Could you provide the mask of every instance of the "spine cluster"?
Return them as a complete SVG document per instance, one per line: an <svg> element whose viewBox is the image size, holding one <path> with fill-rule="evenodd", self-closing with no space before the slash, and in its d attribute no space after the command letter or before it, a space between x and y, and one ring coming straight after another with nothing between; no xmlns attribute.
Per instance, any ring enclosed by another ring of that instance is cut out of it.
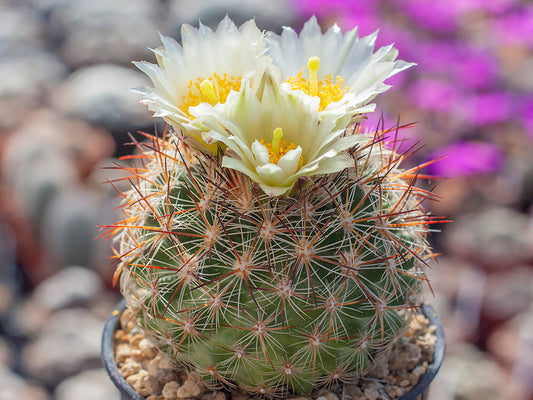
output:
<svg viewBox="0 0 533 400"><path fill-rule="evenodd" d="M377 359L385 355L394 341L402 335L413 309L419 305L421 288L425 282L424 266L432 254L426 239L429 223L438 222L426 214L420 203L432 194L414 186L421 167L405 170L399 167L404 158L385 144L385 133L375 133L352 150L353 166L337 173L300 181L291 196L269 197L244 174L222 167L219 158L192 151L175 137L153 138L150 143L138 144L142 154L136 167L129 170L133 189L124 193L123 220L108 228L119 244L117 277L121 276L121 287L130 307L137 312L141 326L152 336L172 359L193 369L209 384L235 387L268 397L310 393L315 387L358 377Z"/></svg>

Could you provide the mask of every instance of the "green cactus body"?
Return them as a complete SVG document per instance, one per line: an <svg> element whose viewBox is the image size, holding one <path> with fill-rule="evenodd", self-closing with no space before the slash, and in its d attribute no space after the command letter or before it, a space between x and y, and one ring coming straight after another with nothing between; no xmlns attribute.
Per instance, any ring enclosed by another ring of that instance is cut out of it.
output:
<svg viewBox="0 0 533 400"><path fill-rule="evenodd" d="M177 139L155 139L143 149L144 163L132 172L133 190L124 193L124 220L113 227L120 245L119 253L122 290L129 304L138 314L140 324L172 359L195 370L209 384L240 388L248 392L268 396L309 393L318 386L359 377L373 362L386 354L394 341L404 333L412 309L418 304L420 291L425 279L422 268L431 251L425 240L429 219L419 204L428 194L412 186L418 170L404 171L397 167L403 158L386 147L381 136L369 137L361 135L361 141L352 154L354 166L338 173L301 181L290 196L269 197L241 173L221 167L216 157L193 153Z"/></svg>

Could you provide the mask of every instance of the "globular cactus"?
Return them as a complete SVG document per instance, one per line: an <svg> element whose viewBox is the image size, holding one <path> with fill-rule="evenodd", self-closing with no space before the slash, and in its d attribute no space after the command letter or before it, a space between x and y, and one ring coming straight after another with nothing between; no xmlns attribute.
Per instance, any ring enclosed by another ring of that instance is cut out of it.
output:
<svg viewBox="0 0 533 400"><path fill-rule="evenodd" d="M173 360L197 372L208 384L238 387L249 393L270 397L291 394L308 394L318 386L356 378L387 353L396 339L403 335L410 317L420 303L421 289L426 280L422 267L432 255L426 237L432 218L426 214L420 203L432 194L414 186L420 167L404 170L399 166L405 157L394 152L394 132L363 133L362 103L328 115L327 104L310 101L318 96L311 76L311 93L307 94L281 87L275 73L264 71L216 104L191 105L190 113L169 115L170 110L156 110L176 128L177 134L154 137L147 143L137 143L140 153L137 166L130 169L132 189L122 193L124 220L108 228L117 241L118 270L123 294L138 317L139 324ZM277 174L265 175L264 169L287 168L289 154L295 155L297 177L276 180ZM161 70L150 66L157 88L169 54L157 49ZM323 132L321 145L308 145L297 135L311 137L318 132ZM154 109L161 93L143 91ZM250 129L265 140L246 143L246 132ZM214 84L203 81L198 86L199 93L208 95ZM380 50L367 62L392 61ZM261 165L262 151L268 152L266 164ZM248 143L251 153L242 149Z"/></svg>

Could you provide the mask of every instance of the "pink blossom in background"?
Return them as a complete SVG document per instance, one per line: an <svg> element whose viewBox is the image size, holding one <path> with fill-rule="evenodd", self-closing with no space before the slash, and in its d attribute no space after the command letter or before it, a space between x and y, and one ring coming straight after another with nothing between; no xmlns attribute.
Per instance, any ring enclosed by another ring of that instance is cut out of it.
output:
<svg viewBox="0 0 533 400"><path fill-rule="evenodd" d="M492 93L475 94L463 99L464 103L462 111L464 112L464 119L470 122L474 125L482 125L502 122L511 118L511 100L508 93L504 92L490 92Z"/></svg>
<svg viewBox="0 0 533 400"><path fill-rule="evenodd" d="M410 100L413 105L419 108L428 110L444 112L451 112L453 108L457 103L456 98L456 87L445 80L428 78L421 78L421 79L414 81L408 89L408 95Z"/></svg>
<svg viewBox="0 0 533 400"><path fill-rule="evenodd" d="M533 100L528 101L524 102L523 113L522 117L523 119L524 127L526 130L530 138L533 140Z"/></svg>
<svg viewBox="0 0 533 400"><path fill-rule="evenodd" d="M493 21L493 27L494 35L498 40L499 44L521 45L533 49L533 3L525 7L515 10L511 13L505 15L500 18Z"/></svg>
<svg viewBox="0 0 533 400"><path fill-rule="evenodd" d="M389 147L393 148L399 153L403 153L409 150L419 142L420 134L416 121L410 121L394 118L387 114L380 111L375 111L375 112L367 114L367 118L364 123L364 132L368 133L372 133L378 130L386 129L392 129L392 130L387 136L386 142L389 142ZM394 128L398 126L398 121L400 126L410 124L410 126L408 127L396 130Z"/></svg>
<svg viewBox="0 0 533 400"><path fill-rule="evenodd" d="M444 32L452 31L456 27L457 11L458 11L454 1L446 0L441 0L437 1L431 0L404 0L402 3L402 7L406 14L413 19L419 27L425 28L431 31Z"/></svg>
<svg viewBox="0 0 533 400"><path fill-rule="evenodd" d="M462 87L466 87L474 90L481 89L491 86L497 80L496 72L497 66L497 62L492 55L482 51L473 49L469 49L468 54L463 54L460 60L452 68L454 79L455 77Z"/></svg>
<svg viewBox="0 0 533 400"><path fill-rule="evenodd" d="M496 171L500 168L504 161L504 157L498 146L489 143L462 141L439 149L430 154L429 159L436 159L445 155L446 158L432 164L429 168L429 172L435 176L446 177L455 177Z"/></svg>

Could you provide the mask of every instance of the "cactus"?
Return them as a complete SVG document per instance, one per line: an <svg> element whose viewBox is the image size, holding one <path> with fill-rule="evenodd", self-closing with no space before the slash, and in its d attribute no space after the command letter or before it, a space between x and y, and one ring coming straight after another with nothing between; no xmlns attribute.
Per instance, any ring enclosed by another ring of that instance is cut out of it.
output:
<svg viewBox="0 0 533 400"><path fill-rule="evenodd" d="M363 113L371 110L364 98L344 106L341 113L327 109L334 101L322 95L316 79L317 57L309 60L309 94L302 93L300 80L299 90L279 84L284 77L273 69L264 69L239 88L231 90L226 99L212 98L190 106L188 114L180 113L183 104L162 112L161 92L142 90L152 110L165 117L175 130L136 145L139 150L137 166L130 168L132 189L122 193L124 219L107 229L118 245L116 279L120 278L122 291L142 327L170 358L194 371L210 386L237 387L249 393L269 397L309 393L316 387L354 379L387 354L395 340L403 335L413 311L419 306L421 290L427 280L422 269L432 254L426 239L429 224L438 220L426 214L420 203L433 195L414 186L421 167L404 170L399 165L408 154L398 154L394 149L394 130L364 133ZM160 68L140 66L162 82L172 42L165 38L165 50L157 50ZM385 60L391 73L406 66L381 49L367 61ZM310 145L299 139L303 126L308 137L321 131L323 143ZM203 80L197 87L207 99L220 82ZM266 139L253 141L245 136L248 131ZM204 38L214 33L202 26ZM312 19L302 33L314 27ZM261 166L262 150L268 160ZM255 126L257 120L270 122Z"/></svg>

